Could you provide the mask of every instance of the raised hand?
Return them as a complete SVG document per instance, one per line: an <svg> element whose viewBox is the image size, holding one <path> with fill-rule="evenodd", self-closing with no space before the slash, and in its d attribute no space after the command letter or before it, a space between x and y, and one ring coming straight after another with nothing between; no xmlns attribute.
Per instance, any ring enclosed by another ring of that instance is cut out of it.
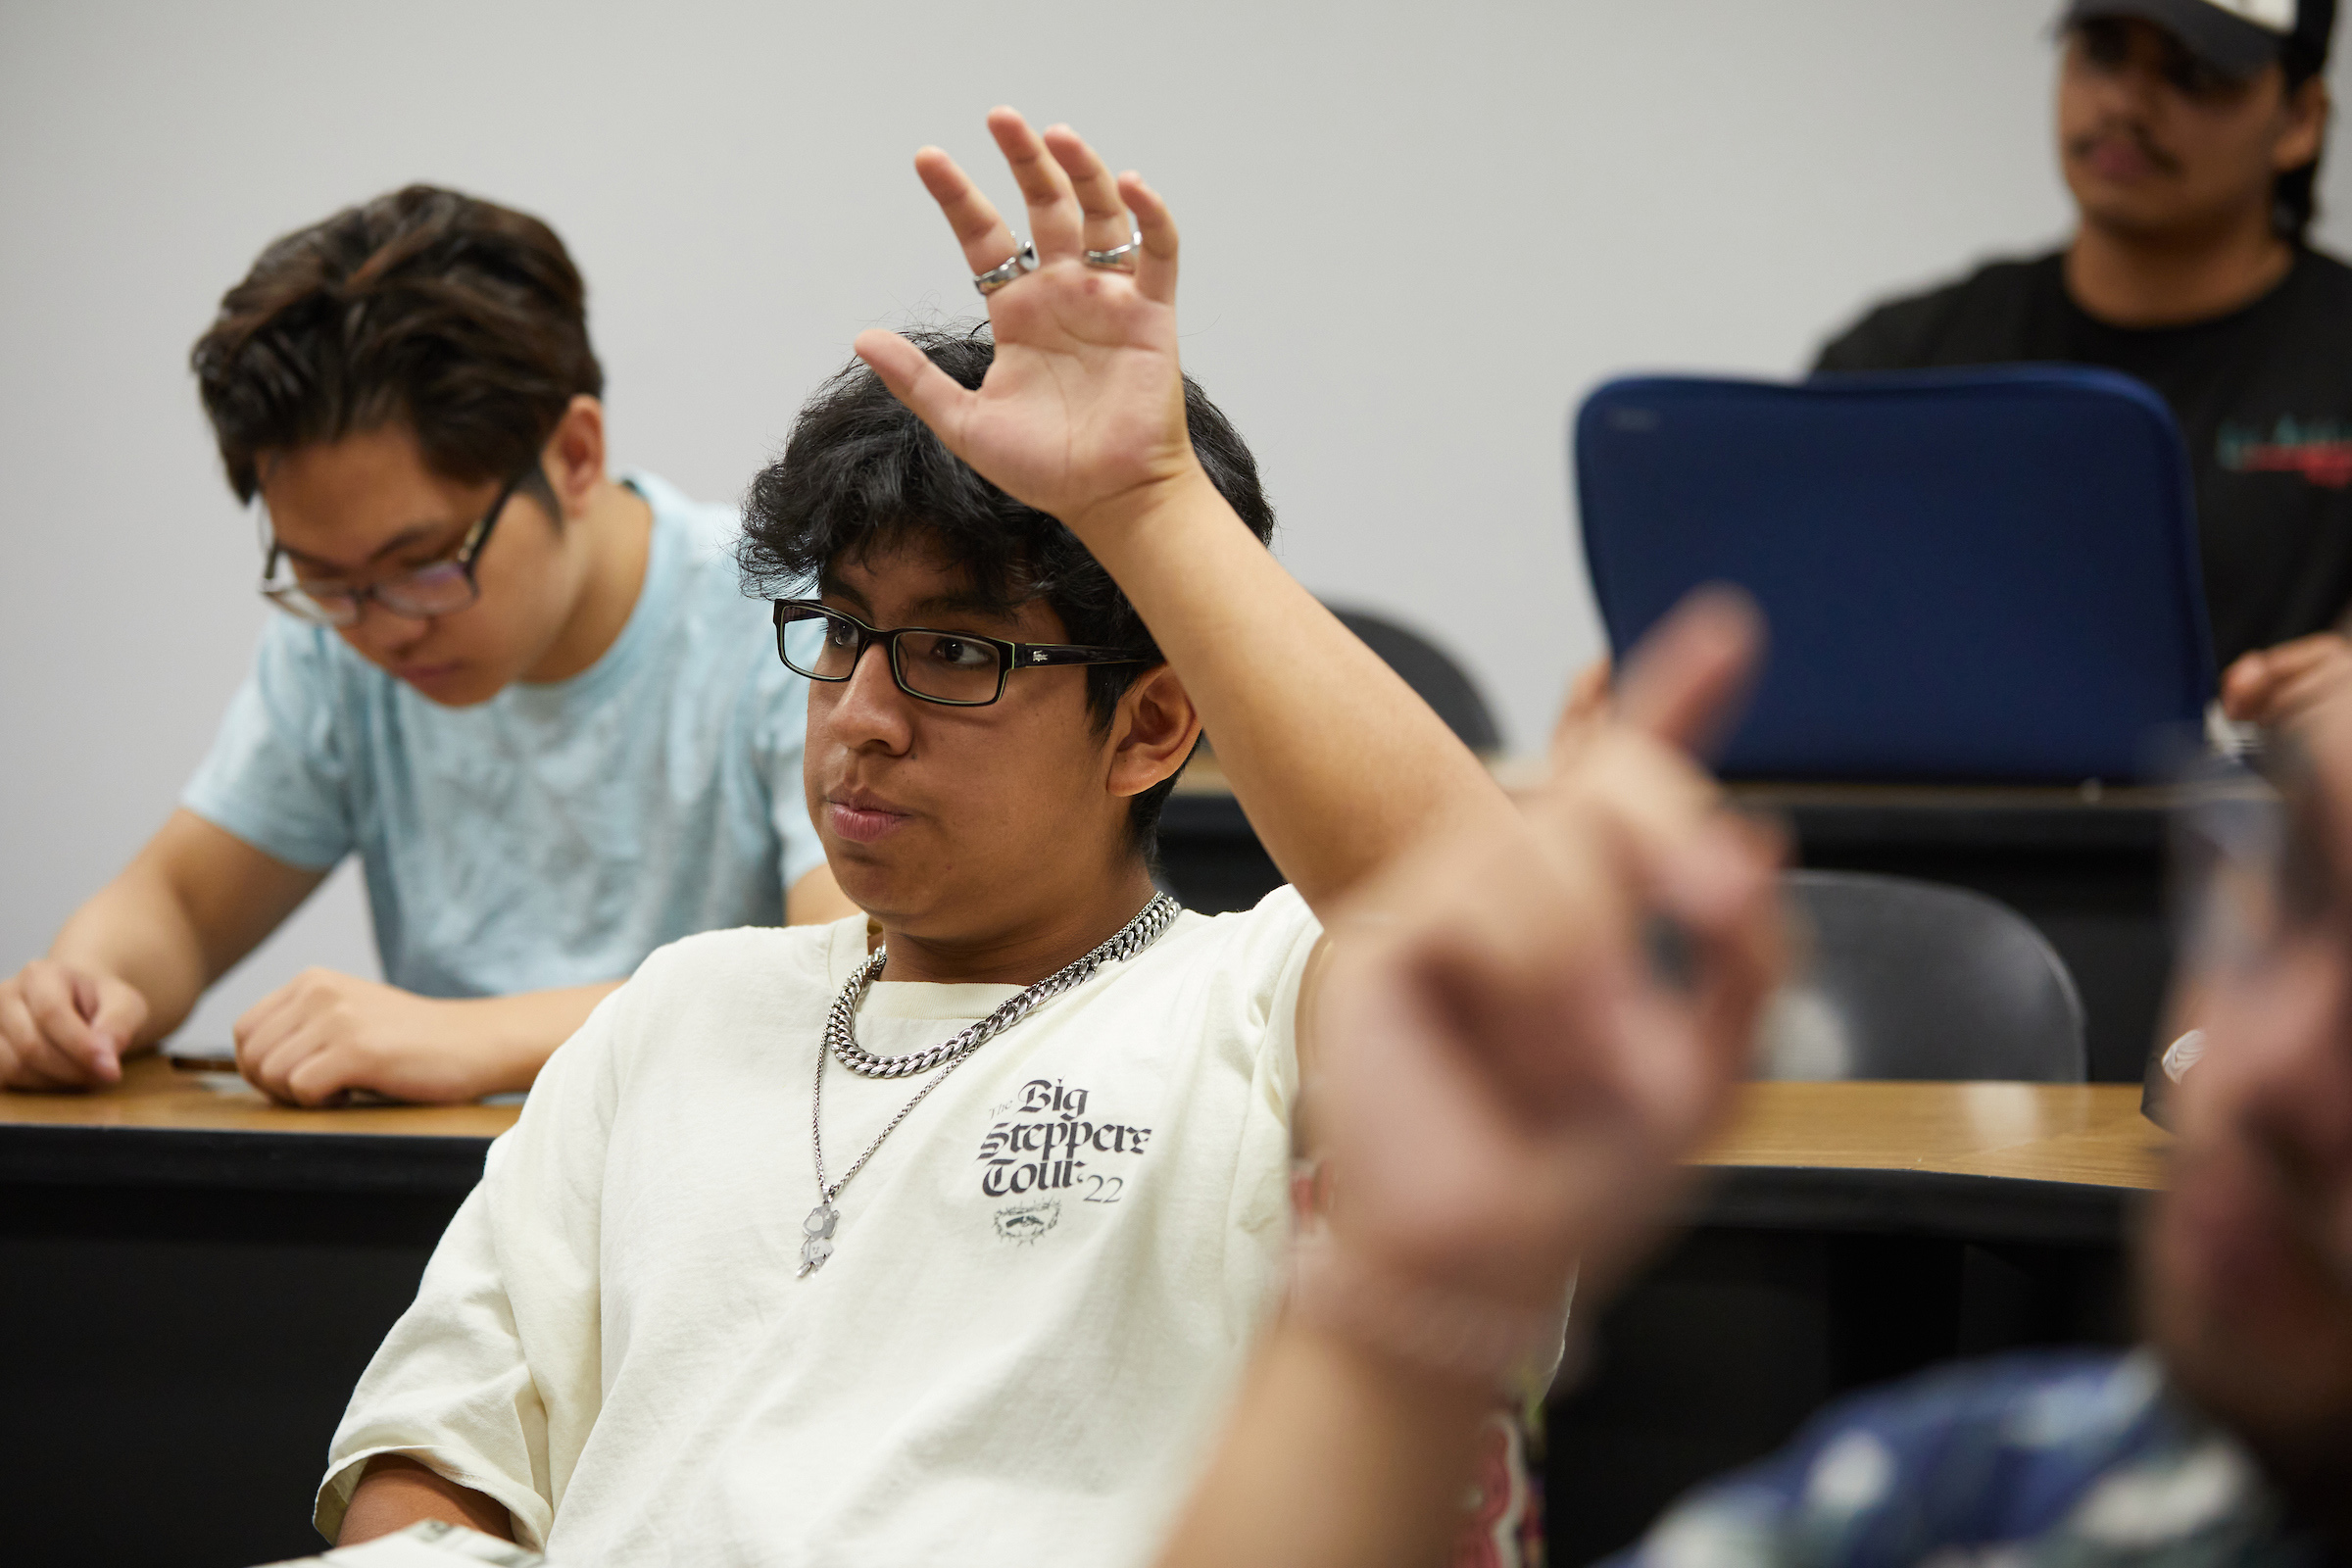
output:
<svg viewBox="0 0 2352 1568"><path fill-rule="evenodd" d="M1174 316L1178 237L1165 204L1132 172L1117 177L1067 125L1037 132L1012 109L998 108L987 121L1024 198L1038 268L986 296L997 348L993 365L978 391L963 389L898 334L872 329L858 337L856 351L955 454L999 487L1082 534L1138 514L1170 486L1204 482L1187 436ZM945 151L928 146L916 155L916 171L948 220L973 275L998 267L1020 250L1010 226ZM1086 251L1110 252L1140 233L1140 242L1116 268L1089 265Z"/></svg>
<svg viewBox="0 0 2352 1568"><path fill-rule="evenodd" d="M1559 1294L1580 1257L1586 1283L1606 1287L1637 1255L1680 1185L1680 1163L1723 1116L1781 959L1774 841L1724 809L1717 789L1678 749L1713 722L1754 659L1757 624L1740 603L1717 599L1685 607L1629 669L1617 716L1564 724L1550 781L1524 805L1535 831L1437 846L1366 890L1333 925L1333 958L1322 982L1308 1116L1329 1172L1331 1235L1366 1274L1534 1320Z"/></svg>

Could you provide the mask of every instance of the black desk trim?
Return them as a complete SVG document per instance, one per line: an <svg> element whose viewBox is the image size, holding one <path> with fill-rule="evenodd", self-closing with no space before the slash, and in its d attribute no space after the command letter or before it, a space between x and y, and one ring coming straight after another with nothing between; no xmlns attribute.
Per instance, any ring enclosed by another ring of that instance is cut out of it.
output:
<svg viewBox="0 0 2352 1568"><path fill-rule="evenodd" d="M1882 852L1892 843L1910 853L1995 851L2010 854L2117 857L2132 859L2163 855L2170 817L2163 808L2140 807L2034 807L1829 802L1761 790L1744 792L1734 786L1732 794L1740 804L1786 820L1808 853L1817 857L1863 850Z"/></svg>
<svg viewBox="0 0 2352 1568"><path fill-rule="evenodd" d="M0 1186L21 1185L400 1195L462 1199L479 1180L490 1140L482 1137L205 1130L168 1128L0 1124ZM1895 1169L1783 1166L1712 1166L1686 1220L1691 1225L1755 1230L1805 1230L2081 1245L2113 1243L2121 1236L2135 1190L2021 1179Z"/></svg>
<svg viewBox="0 0 2352 1568"><path fill-rule="evenodd" d="M402 1195L463 1199L480 1179L490 1139L482 1137L245 1131L39 1124L0 1124L0 1185L25 1185Z"/></svg>
<svg viewBox="0 0 2352 1568"><path fill-rule="evenodd" d="M2116 1246L2140 1200L2152 1196L2143 1190L2016 1178L1880 1168L1774 1166L1713 1166L1685 1223L1697 1227L1902 1235L1984 1242Z"/></svg>

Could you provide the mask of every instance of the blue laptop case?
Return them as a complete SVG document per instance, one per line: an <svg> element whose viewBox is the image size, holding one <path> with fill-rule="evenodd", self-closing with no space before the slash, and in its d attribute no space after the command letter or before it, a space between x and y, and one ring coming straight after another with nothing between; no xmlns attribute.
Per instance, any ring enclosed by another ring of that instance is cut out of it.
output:
<svg viewBox="0 0 2352 1568"><path fill-rule="evenodd" d="M2214 679L2185 453L2169 410L2151 390L2124 375L2071 367L2023 367L1988 370L1828 376L1798 385L1683 377L1623 378L1595 390L1574 420L1574 466L1588 564L1612 650L1621 658L1688 590L1715 580L1741 585L1762 604L1772 638L1763 679L1718 764L1730 776L1831 780L2066 782L2144 778L2157 767L2163 734L2198 727Z"/></svg>

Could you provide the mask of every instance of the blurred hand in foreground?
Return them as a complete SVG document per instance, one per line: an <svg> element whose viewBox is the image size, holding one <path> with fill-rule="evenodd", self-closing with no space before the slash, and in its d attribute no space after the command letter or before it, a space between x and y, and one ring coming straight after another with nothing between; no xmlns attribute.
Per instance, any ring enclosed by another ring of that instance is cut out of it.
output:
<svg viewBox="0 0 2352 1568"><path fill-rule="evenodd" d="M2223 675L2221 694L2224 710L2232 721L2275 727L2285 726L2313 712L2330 694L2352 694L2352 640L2328 631L2240 656Z"/></svg>
<svg viewBox="0 0 2352 1568"><path fill-rule="evenodd" d="M1720 590L1695 596L1659 628L1628 668L1613 716L1577 704L1563 717L1548 781L1523 802L1529 831L1432 848L1364 892L1334 924L1332 956L1320 988L1308 1110L1328 1179L1332 1240L1369 1271L1513 1311L1554 1310L1581 1256L1584 1289L1608 1288L1637 1257L1681 1190L1683 1161L1719 1124L1744 1069L1757 1015L1782 969L1777 836L1728 810L1720 791L1690 758L1736 703L1760 653L1762 626L1747 600Z"/></svg>
<svg viewBox="0 0 2352 1568"><path fill-rule="evenodd" d="M1762 626L1744 598L1707 592L1681 608L1636 654L1612 709L1571 704L1555 739L1552 773L1515 820L1413 854L1346 901L1302 1030L1312 1051L1302 1107L1319 1163L1322 1222L1302 1245L1292 1301L1255 1361L1219 1446L1159 1562L1163 1568L1387 1568L1445 1560L1460 1529L1474 1447L1496 1406L1495 1381L1557 1348L1560 1312L1572 1275L1582 1303L1617 1285L1668 1219L1689 1156L1724 1118L1782 960L1775 835L1736 816L1688 755L1733 708L1758 656Z"/></svg>

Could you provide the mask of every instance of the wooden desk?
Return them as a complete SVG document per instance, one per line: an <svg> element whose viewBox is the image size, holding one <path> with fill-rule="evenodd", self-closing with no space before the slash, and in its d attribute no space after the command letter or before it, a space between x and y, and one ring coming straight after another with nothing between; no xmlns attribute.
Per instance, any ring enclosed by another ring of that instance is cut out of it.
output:
<svg viewBox="0 0 2352 1568"><path fill-rule="evenodd" d="M2138 1088L2116 1085L1850 1083L1759 1083L1747 1087L1734 1121L1698 1160L1719 1167L1806 1166L1977 1176L2147 1191L2162 1186L2169 1135L2140 1115Z"/></svg>
<svg viewBox="0 0 2352 1568"><path fill-rule="evenodd" d="M361 1105L312 1111L275 1103L231 1074L195 1074L173 1068L160 1054L147 1054L128 1062L122 1083L111 1090L84 1095L28 1094L0 1091L0 1128L35 1127L256 1134L272 1136L362 1135L487 1140L512 1126L520 1108L514 1104L439 1106Z"/></svg>
<svg viewBox="0 0 2352 1568"><path fill-rule="evenodd" d="M2039 1345L2124 1342L2131 1332L2123 1240L2137 1204L2163 1184L2169 1136L2139 1116L2136 1086L1845 1083L1750 1085L1733 1123L1701 1159L1714 1173L1684 1236L1596 1319L1593 1376L1550 1411L1547 1491L1555 1561L1590 1562L1622 1547L1687 1487L1772 1451L1829 1396L1954 1356Z"/></svg>
<svg viewBox="0 0 2352 1568"><path fill-rule="evenodd" d="M224 1191L273 1191L294 1194L413 1195L448 1200L451 1206L477 1181L488 1141L514 1123L518 1106L368 1106L308 1111L276 1105L232 1076L185 1074L152 1054L127 1063L122 1084L103 1093L70 1096L0 1093L0 1190L19 1184Z"/></svg>
<svg viewBox="0 0 2352 1568"><path fill-rule="evenodd" d="M0 1182L446 1193L463 1196L477 1175L487 1142L514 1124L517 1105L365 1106L310 1111L274 1104L239 1080L176 1071L158 1055L130 1062L122 1086L81 1097L0 1093ZM2082 1189L2109 1201L2161 1185L2165 1135L2139 1115L2136 1086L1979 1083L1764 1083L1747 1086L1733 1124L1698 1160L1738 1191L1758 1190L1757 1173L1846 1173L1845 1185L1913 1186L1938 1178L1970 1178L2040 1189ZM2020 1200L2060 1200L2051 1193L2019 1193Z"/></svg>
<svg viewBox="0 0 2352 1568"><path fill-rule="evenodd" d="M12 1454L10 1539L26 1559L233 1567L309 1552L309 1494L351 1385L413 1292L439 1231L477 1179L488 1142L518 1114L513 1105L288 1110L240 1086L220 1088L151 1057L135 1061L116 1091L72 1097L0 1094L0 1339L21 1352L0 1359L0 1450ZM1565 1562L1695 1476L1769 1445L1837 1386L1909 1364L1949 1341L1887 1350L1867 1328L1886 1308L1959 1291L1958 1274L1932 1263L1973 1245L2113 1253L2130 1195L2159 1182L2163 1135L2137 1120L2135 1089L2008 1085L1769 1084L1749 1088L1735 1123L1702 1159L1713 1173L1695 1200L1693 1233L1601 1320L1604 1364L1584 1396L1555 1412L1555 1516ZM126 1433L142 1454L234 1454L235 1463L149 1466L130 1508L117 1484ZM1652 1454L1642 1423L1688 1423L1702 1408L1712 1447ZM1747 1389L1761 1367L1778 1381Z"/></svg>
<svg viewBox="0 0 2352 1568"><path fill-rule="evenodd" d="M2157 1028L2172 965L2172 937L2166 913L2165 857L2169 812L2190 797L2170 788L2071 788L1740 783L1732 791L1744 806L1779 816L1789 828L1798 863L1814 869L1876 871L1967 887L2003 901L2033 920L2068 963L2085 1003L2091 1078L2114 1083L2138 1083ZM1159 835L1166 879L1190 906L1212 912L1250 906L1280 880L1211 757L1192 763L1165 807ZM1495 766L1505 784L1532 779L1529 765L1512 760Z"/></svg>
<svg viewBox="0 0 2352 1568"><path fill-rule="evenodd" d="M2136 1198L2162 1185L2168 1135L2140 1116L2138 1086L2086 1085L1849 1083L1750 1085L1733 1126L1701 1159L1716 1175L1690 1219L1692 1225L1938 1238L1981 1244L2026 1243L2113 1249Z"/></svg>
<svg viewBox="0 0 2352 1568"><path fill-rule="evenodd" d="M331 1432L358 1375L415 1291L428 1253L480 1172L488 1139L514 1123L515 1106L372 1107L311 1112L275 1106L234 1080L191 1076L151 1055L130 1062L121 1087L85 1096L0 1094L0 1341L15 1349L0 1360L0 1450L11 1457L10 1512L26 1533L11 1548L24 1562L82 1560L230 1568L315 1553L309 1502ZM119 1478L129 1451L154 1457L126 1504Z"/></svg>

